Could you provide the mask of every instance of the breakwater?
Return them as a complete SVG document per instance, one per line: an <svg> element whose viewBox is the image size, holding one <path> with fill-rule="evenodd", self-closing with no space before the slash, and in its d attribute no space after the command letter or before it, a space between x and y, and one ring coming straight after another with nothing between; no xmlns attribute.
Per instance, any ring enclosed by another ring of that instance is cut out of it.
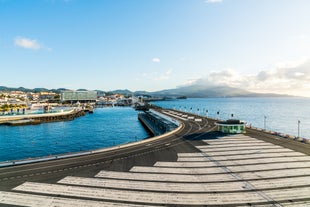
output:
<svg viewBox="0 0 310 207"><path fill-rule="evenodd" d="M17 125L36 124L49 122L64 121L72 120L76 118L77 117L83 116L86 114L85 110L78 109L74 109L69 111L63 112L52 113L40 114L32 114L24 115L8 116L4 116L0 117L0 125L13 125L11 126Z"/></svg>
<svg viewBox="0 0 310 207"><path fill-rule="evenodd" d="M149 131L155 136L156 136L169 132L173 130L179 126L179 124L177 121L154 110L150 110L138 114L138 118L140 122L144 125L145 128Z"/></svg>
<svg viewBox="0 0 310 207"><path fill-rule="evenodd" d="M232 119L237 119L246 121L248 126L255 127L269 131L291 135L297 137L306 138L310 139L310 123L309 110L310 98L256 98L252 98L193 98L178 100L153 102L154 105L168 109L172 109L195 114L210 118L223 120Z"/></svg>

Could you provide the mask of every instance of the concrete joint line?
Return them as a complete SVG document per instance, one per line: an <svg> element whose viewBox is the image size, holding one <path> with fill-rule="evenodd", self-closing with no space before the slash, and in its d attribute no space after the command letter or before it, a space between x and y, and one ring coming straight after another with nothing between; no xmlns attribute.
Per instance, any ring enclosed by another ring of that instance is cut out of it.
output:
<svg viewBox="0 0 310 207"><path fill-rule="evenodd" d="M256 190L255 192L263 198L269 202L271 202L272 205L276 207L283 207L283 206L274 200L263 192L259 190L255 189L255 187L249 182L244 180L239 176L233 172L225 166L221 165L218 161L214 159L206 153L204 152L201 153L205 156L203 157L207 158L210 161L214 162L217 166L221 168L226 172L235 178L236 180L241 181L244 183L244 188L248 190Z"/></svg>

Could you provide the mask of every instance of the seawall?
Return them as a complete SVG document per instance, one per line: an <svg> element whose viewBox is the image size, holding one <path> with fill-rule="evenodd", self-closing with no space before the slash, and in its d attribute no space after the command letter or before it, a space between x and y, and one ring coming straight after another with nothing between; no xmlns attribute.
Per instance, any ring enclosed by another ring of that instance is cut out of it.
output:
<svg viewBox="0 0 310 207"><path fill-rule="evenodd" d="M138 114L138 118L145 128L155 136L156 136L169 132L173 130L179 126L179 123L176 121L170 120L163 115L158 112L153 111L149 110L151 111L146 111Z"/></svg>

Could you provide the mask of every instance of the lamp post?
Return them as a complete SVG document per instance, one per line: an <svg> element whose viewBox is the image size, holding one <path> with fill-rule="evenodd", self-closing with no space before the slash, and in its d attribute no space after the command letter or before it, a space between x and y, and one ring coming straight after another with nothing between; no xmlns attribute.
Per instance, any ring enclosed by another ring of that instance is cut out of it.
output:
<svg viewBox="0 0 310 207"><path fill-rule="evenodd" d="M264 129L266 132L266 118L268 117L264 116Z"/></svg>
<svg viewBox="0 0 310 207"><path fill-rule="evenodd" d="M300 120L298 120L298 139L300 136Z"/></svg>

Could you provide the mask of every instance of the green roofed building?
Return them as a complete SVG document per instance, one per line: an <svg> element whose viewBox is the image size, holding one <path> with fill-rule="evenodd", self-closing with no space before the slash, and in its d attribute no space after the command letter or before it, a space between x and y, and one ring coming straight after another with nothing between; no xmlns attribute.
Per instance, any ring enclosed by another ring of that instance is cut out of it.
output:
<svg viewBox="0 0 310 207"><path fill-rule="evenodd" d="M231 119L231 120L215 122L218 127L218 131L222 132L223 133L237 134L238 133L246 133L246 122L238 120Z"/></svg>
<svg viewBox="0 0 310 207"><path fill-rule="evenodd" d="M95 91L62 91L61 94L61 102L95 102L97 98L97 92Z"/></svg>

